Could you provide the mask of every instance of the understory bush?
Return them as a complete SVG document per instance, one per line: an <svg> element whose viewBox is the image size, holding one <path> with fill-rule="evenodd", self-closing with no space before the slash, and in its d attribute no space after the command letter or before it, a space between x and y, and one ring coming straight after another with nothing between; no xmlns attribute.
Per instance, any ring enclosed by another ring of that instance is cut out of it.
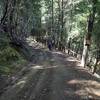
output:
<svg viewBox="0 0 100 100"><path fill-rule="evenodd" d="M24 64L25 60L24 59L20 54L18 51L15 51L17 50L10 45L10 41L4 33L3 32L3 36L2 33L0 33L0 74L11 74L15 69L16 71L16 67L17 69L20 65Z"/></svg>

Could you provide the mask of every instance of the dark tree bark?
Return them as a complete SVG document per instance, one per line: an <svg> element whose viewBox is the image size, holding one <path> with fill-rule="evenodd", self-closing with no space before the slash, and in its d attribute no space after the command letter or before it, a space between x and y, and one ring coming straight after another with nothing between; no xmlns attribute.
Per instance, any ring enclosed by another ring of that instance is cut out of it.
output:
<svg viewBox="0 0 100 100"><path fill-rule="evenodd" d="M88 56L89 46L90 48L91 42L91 34L93 30L94 21L96 12L96 6L95 6L97 2L97 0L93 0L92 3L94 4L92 6L93 10L92 8L92 13L90 13L88 21L88 31L84 39L84 47L82 57L81 64L84 68L85 67Z"/></svg>
<svg viewBox="0 0 100 100"><path fill-rule="evenodd" d="M6 0L4 5L5 5L3 17L1 19L1 25L4 24L5 20L7 16L8 8L8 0Z"/></svg>
<svg viewBox="0 0 100 100"><path fill-rule="evenodd" d="M62 9L60 10L62 10L61 19L61 29L62 27L61 32L61 42L63 38L63 36L64 24L64 0L62 0L62 6L61 4Z"/></svg>
<svg viewBox="0 0 100 100"><path fill-rule="evenodd" d="M54 3L53 5L54 1L55 0L52 0L52 24L51 29L51 33L53 33L54 29L53 31L54 27Z"/></svg>

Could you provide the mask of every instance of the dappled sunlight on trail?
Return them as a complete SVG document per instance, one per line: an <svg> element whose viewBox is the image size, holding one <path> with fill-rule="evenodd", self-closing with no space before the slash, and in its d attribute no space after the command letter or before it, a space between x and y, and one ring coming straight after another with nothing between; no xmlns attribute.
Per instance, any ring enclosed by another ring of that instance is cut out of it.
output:
<svg viewBox="0 0 100 100"><path fill-rule="evenodd" d="M52 68L56 68L57 66L48 67L38 66L39 65L31 67L34 69L47 69Z"/></svg>
<svg viewBox="0 0 100 100"><path fill-rule="evenodd" d="M20 70L19 71L14 77L11 82L11 85L8 86L5 91L0 98L0 100L89 100L89 98L93 98L93 100L100 100L98 99L100 96L100 85L99 80L94 77L91 73L88 73L88 71L84 69L79 66L77 66L79 62L78 61L78 60L73 57L70 56L65 53L53 51L44 50L40 49L33 49L33 53L31 62L30 62Z"/></svg>
<svg viewBox="0 0 100 100"><path fill-rule="evenodd" d="M67 82L67 84L71 86L77 86L79 89L74 92L75 94L79 95L83 95L83 96L88 94L89 97L93 98L97 98L99 100L100 94L100 83L96 81L91 80L87 80L79 79L81 80L74 79ZM80 88L81 86L81 90Z"/></svg>

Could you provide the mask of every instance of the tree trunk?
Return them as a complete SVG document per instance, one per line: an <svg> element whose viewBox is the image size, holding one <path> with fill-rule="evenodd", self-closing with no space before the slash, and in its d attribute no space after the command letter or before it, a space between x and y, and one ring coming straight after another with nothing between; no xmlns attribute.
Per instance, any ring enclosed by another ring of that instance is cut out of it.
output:
<svg viewBox="0 0 100 100"><path fill-rule="evenodd" d="M92 8L92 13L90 13L88 21L88 31L85 37L84 41L84 45L82 57L81 64L84 68L85 67L88 56L88 54L89 48L91 44L91 34L93 30L94 21L96 12L96 6L95 6L97 2L97 0L93 0L92 3L93 3L92 7L93 9Z"/></svg>
<svg viewBox="0 0 100 100"><path fill-rule="evenodd" d="M82 57L81 64L84 68L85 67L88 56L88 52L89 46L86 46L84 43L84 47ZM85 40L84 39L84 41L85 41Z"/></svg>
<svg viewBox="0 0 100 100"><path fill-rule="evenodd" d="M63 36L64 24L64 1L62 0L62 8L61 21L61 42L63 40Z"/></svg>
<svg viewBox="0 0 100 100"><path fill-rule="evenodd" d="M93 73L94 74L95 73L97 69L98 60L97 58L94 66Z"/></svg>
<svg viewBox="0 0 100 100"><path fill-rule="evenodd" d="M3 17L1 19L1 25L3 25L7 16L8 8L8 0L6 0L5 3L5 7Z"/></svg>
<svg viewBox="0 0 100 100"><path fill-rule="evenodd" d="M54 27L54 3L53 5L54 1L52 0L52 24L51 29L51 33L53 33L54 29L53 31Z"/></svg>

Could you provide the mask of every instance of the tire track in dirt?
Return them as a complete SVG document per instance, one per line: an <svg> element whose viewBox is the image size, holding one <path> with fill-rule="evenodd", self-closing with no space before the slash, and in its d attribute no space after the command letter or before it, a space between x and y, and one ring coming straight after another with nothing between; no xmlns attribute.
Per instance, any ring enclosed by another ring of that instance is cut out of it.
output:
<svg viewBox="0 0 100 100"><path fill-rule="evenodd" d="M90 83L93 90L98 84L98 88L100 88L99 83L100 82L89 73L85 70L76 66L76 61L73 60L74 58L73 59L72 57L72 61L68 61L68 57L70 56L60 54L56 54L51 52L43 52L41 50L39 54L38 51L35 55L38 53L38 57L36 58L35 65L33 61L33 65L27 66L26 67L24 71L26 71L23 75L19 76L18 80L11 86L8 89L2 96L0 99L1 100L90 100L88 91L85 90L85 88L89 88ZM95 99L93 98L92 100L97 100ZM37 69L36 66L39 66ZM27 73L27 69L29 69L28 71ZM96 99L98 100L100 99ZM28 67L30 68L27 68Z"/></svg>
<svg viewBox="0 0 100 100"><path fill-rule="evenodd" d="M24 82L22 78L22 81L21 79L16 82L13 86L9 87L7 91L1 96L0 100L22 100L20 99L24 100L22 99L26 94L25 93L30 91L32 87L36 87L35 86L38 82L39 78L40 78L42 73L44 73L44 71L42 70L35 70L35 71L28 75L29 76L26 75L28 80L26 80L26 82L22 88L20 86L21 84L19 83Z"/></svg>

